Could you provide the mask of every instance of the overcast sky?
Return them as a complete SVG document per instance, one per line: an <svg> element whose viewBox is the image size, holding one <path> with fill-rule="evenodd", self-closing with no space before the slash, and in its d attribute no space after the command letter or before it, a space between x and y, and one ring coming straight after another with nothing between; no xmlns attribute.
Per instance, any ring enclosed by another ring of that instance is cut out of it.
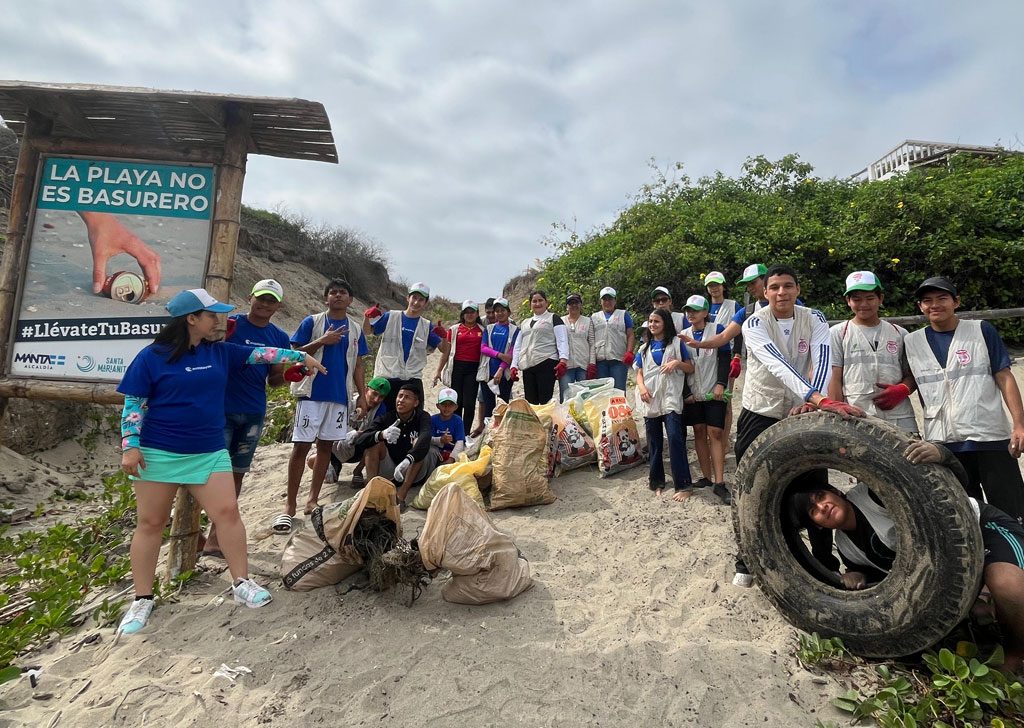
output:
<svg viewBox="0 0 1024 728"><path fill-rule="evenodd" d="M8 2L0 27L0 78L123 85L302 98L324 102L339 149L341 165L254 156L249 163L244 202L270 208L280 203L311 218L361 230L387 248L395 276L428 282L435 291L457 300L496 295L505 281L550 252L540 244L554 222L567 221L581 233L610 222L651 174L647 162L683 162L692 177L718 170L735 175L748 155L798 153L823 175L849 175L906 138L1021 147L1024 134L1023 2L825 2L821 0L664 2L237 2L177 3L128 0L54 2Z"/></svg>

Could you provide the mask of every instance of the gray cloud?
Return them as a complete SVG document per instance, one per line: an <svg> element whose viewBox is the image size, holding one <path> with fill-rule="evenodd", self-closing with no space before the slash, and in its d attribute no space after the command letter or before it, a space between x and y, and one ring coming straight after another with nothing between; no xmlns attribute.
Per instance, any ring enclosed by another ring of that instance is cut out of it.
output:
<svg viewBox="0 0 1024 728"><path fill-rule="evenodd" d="M650 179L647 160L685 162L688 174L735 173L747 155L798 152L824 175L852 173L904 138L1015 143L1024 102L1016 90L1024 65L1016 35L1024 19L1024 6L1011 1L967 5L948 2L825 4L807 0L782 4L646 2L616 7L597 2L490 4L469 2L276 4L239 1L196 5L124 1L24 4L8 11L0 31L7 77L301 97L323 101L331 117L342 160L338 167L254 156L250 162L244 199L262 207L283 203L296 212L363 231L387 247L397 275L430 281L436 291L458 300L495 294L505 280L550 251L539 244L554 221L575 221L581 232L611 221L639 186Z"/></svg>

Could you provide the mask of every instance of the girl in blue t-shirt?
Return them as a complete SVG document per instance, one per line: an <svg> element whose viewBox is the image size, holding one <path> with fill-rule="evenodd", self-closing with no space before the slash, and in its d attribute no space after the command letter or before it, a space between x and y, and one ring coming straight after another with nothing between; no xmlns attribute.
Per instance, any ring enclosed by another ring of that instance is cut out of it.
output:
<svg viewBox="0 0 1024 728"><path fill-rule="evenodd" d="M135 598L119 625L120 633L137 633L147 622L153 607L152 589L163 532L179 485L185 485L217 527L219 542L234 581L234 601L258 608L271 601L271 593L248 577L246 533L238 511L230 459L224 444L224 396L229 376L248 364L300 363L325 375L327 371L312 357L298 351L268 347L253 347L206 341L217 325L217 314L230 312L234 307L217 301L204 288L179 292L165 306L173 318L149 346L140 351L126 371L117 390L126 396L122 419L122 468L134 481L138 518L130 549Z"/></svg>

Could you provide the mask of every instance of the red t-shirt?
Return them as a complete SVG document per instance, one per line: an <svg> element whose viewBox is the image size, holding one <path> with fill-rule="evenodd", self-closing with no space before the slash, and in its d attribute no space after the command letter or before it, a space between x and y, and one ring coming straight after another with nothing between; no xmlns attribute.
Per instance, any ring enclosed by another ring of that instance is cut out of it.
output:
<svg viewBox="0 0 1024 728"><path fill-rule="evenodd" d="M481 354L482 339L483 333L479 326L474 326L468 329L464 324L459 324L456 347L454 358L457 361L470 362L478 362L480 358ZM451 331L449 329L447 338L451 342Z"/></svg>

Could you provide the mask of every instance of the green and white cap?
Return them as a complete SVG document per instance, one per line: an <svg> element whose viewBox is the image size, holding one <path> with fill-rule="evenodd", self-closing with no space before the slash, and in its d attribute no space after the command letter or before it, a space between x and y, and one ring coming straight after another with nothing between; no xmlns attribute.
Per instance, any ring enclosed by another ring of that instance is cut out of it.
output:
<svg viewBox="0 0 1024 728"><path fill-rule="evenodd" d="M698 294L689 296L683 308L691 310L708 310L710 306L709 302L705 297Z"/></svg>
<svg viewBox="0 0 1024 728"><path fill-rule="evenodd" d="M855 271L847 276L846 281L846 290L844 295L848 295L854 291L875 291L882 292L882 287L876 275L870 271Z"/></svg>
<svg viewBox="0 0 1024 728"><path fill-rule="evenodd" d="M599 298L603 298L607 296L614 298L617 298L617 292L613 287L607 286L600 290Z"/></svg>
<svg viewBox="0 0 1024 728"><path fill-rule="evenodd" d="M725 284L726 280L724 274L719 271L711 271L705 276L704 281L705 285L714 283Z"/></svg>
<svg viewBox="0 0 1024 728"><path fill-rule="evenodd" d="M409 294L418 293L428 300L430 297L430 287L426 283L420 282L416 282L409 288Z"/></svg>
<svg viewBox="0 0 1024 728"><path fill-rule="evenodd" d="M447 402L458 404L458 396L456 390L449 388L444 388L439 391L437 403L439 404Z"/></svg>
<svg viewBox="0 0 1024 728"><path fill-rule="evenodd" d="M751 282L767 273L767 266L759 263L749 265L744 269L741 277L737 282L737 284L745 284Z"/></svg>

